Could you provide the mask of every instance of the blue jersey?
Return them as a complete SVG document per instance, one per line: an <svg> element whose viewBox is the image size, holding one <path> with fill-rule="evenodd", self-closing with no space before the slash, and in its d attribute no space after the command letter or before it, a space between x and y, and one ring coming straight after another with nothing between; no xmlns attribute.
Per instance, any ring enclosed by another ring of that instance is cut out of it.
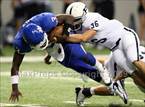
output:
<svg viewBox="0 0 145 107"><path fill-rule="evenodd" d="M42 37L40 36L42 35L43 37L43 34L50 31L57 26L58 22L57 19L53 13L50 13L47 12L39 14L35 16L34 16L25 22L17 33L14 39L14 42L13 42L15 49L19 51L20 53L24 53L29 52L32 50L32 46L31 45L26 39L27 38L34 41L33 42L33 44L37 44L37 42L38 42L43 38L39 38L39 40L37 40L36 36ZM35 36L36 40L35 39L33 40L33 36L34 38Z"/></svg>

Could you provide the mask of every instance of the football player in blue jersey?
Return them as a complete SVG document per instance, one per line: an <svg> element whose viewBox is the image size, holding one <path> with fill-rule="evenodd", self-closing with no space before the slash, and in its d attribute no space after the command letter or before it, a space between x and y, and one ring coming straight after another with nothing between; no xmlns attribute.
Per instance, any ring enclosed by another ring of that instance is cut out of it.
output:
<svg viewBox="0 0 145 107"><path fill-rule="evenodd" d="M36 49L41 50L45 50L48 45L50 41L48 40L49 38L49 34L54 28L60 24L64 24L67 26L73 22L73 17L68 15L63 15L65 14L55 16L53 13L46 12L39 14L35 16L34 16L25 22L20 28L15 37L13 42L15 50L14 57L13 55L13 60L11 70L11 74L12 88L12 92L10 98L11 101L14 101L19 100L19 96L21 96L22 95L18 88L18 82L19 78L18 74L19 72L19 68L21 64L24 57L25 53L30 52L32 51L30 50Z"/></svg>
<svg viewBox="0 0 145 107"><path fill-rule="evenodd" d="M22 95L18 88L19 74L19 68L22 62L25 55L25 53L31 52L33 49L42 50L47 50L48 53L50 53L45 59L45 63L49 63L50 55L51 55L55 58L63 65L66 67L71 68L74 70L75 70L80 73L84 74L88 76L92 79L96 81L100 82L101 80L100 74L98 73L97 69L92 66L94 65L96 60L93 56L92 54L86 52L81 45L82 44L74 44L68 43L56 44L52 43L53 41L54 40L50 39L49 35L57 25L59 25L63 23L65 25L64 30L66 26L70 26L74 18L68 15L60 15L56 16L52 13L47 13L49 12L46 13L42 13L35 16L25 22L19 30L16 35L13 42L15 50L14 56L13 57L13 61L11 71L12 91L10 98L10 100L15 102L16 100L18 101L19 100L19 96L23 96ZM55 51L57 52L49 50L54 48ZM56 55L51 54L51 52L53 53L54 52L55 54Z"/></svg>

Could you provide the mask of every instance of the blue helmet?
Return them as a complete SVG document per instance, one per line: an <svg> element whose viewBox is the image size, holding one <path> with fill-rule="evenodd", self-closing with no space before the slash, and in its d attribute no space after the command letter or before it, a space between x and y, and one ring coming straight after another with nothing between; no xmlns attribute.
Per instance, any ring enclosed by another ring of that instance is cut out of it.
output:
<svg viewBox="0 0 145 107"><path fill-rule="evenodd" d="M41 50L45 49L48 45L47 33L46 35L45 31L44 33L41 27L35 24L31 23L27 25L26 25L23 30L24 35L23 36L23 37L26 42L27 43L32 46L34 46Z"/></svg>

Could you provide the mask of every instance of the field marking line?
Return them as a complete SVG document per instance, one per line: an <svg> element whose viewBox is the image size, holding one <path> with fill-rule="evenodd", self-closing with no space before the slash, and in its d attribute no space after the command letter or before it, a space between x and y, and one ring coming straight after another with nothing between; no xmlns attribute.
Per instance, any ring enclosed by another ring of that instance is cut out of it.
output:
<svg viewBox="0 0 145 107"><path fill-rule="evenodd" d="M64 103L71 104L76 104L76 102L74 101L69 100L67 101L63 101ZM89 102L84 102L84 104L92 104Z"/></svg>
<svg viewBox="0 0 145 107"><path fill-rule="evenodd" d="M129 101L136 102L144 102L143 98L142 100L140 99L129 99Z"/></svg>
<svg viewBox="0 0 145 107"><path fill-rule="evenodd" d="M15 106L26 107L49 107L46 105L34 104L17 104L5 103L0 103L0 107L11 107Z"/></svg>

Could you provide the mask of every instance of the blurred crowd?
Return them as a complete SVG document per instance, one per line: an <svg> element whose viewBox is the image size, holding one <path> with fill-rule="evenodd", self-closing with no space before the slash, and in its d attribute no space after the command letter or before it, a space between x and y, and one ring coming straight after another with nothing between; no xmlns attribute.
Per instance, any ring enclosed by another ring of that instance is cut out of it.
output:
<svg viewBox="0 0 145 107"><path fill-rule="evenodd" d="M11 7L13 11L13 18L3 27L2 28L1 13L0 11L0 28L1 26L0 35L0 55L2 55L2 51L3 45L12 45L12 42L15 35L17 31L24 21L25 21L33 16L42 12L53 12L52 7L51 0L11 0ZM115 5L114 0L91 0L91 6L90 4L91 11L97 12L101 14L109 19L113 19L114 18L115 10ZM145 10L145 0L138 0L138 13L140 25L139 27L139 31L138 33L141 40L141 43L145 45ZM63 2L63 6L62 13L65 13L65 11L68 5L72 3L72 2L79 1L85 2L87 0L60 0ZM1 2L4 0L0 0L0 4L1 6ZM101 49L103 47L97 47Z"/></svg>

